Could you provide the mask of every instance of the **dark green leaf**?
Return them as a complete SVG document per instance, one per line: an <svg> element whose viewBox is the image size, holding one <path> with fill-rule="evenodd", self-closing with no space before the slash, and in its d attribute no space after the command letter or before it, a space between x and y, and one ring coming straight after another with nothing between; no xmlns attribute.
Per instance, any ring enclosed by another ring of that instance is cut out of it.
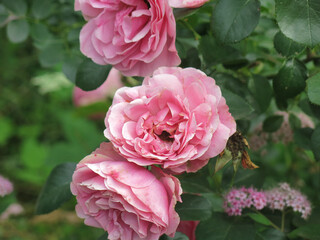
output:
<svg viewBox="0 0 320 240"><path fill-rule="evenodd" d="M209 200L212 206L213 211L216 212L224 212L223 205L223 199L220 194L219 196L217 193L213 193L212 192L208 193L203 193L202 195ZM215 214L214 212L213 214Z"/></svg>
<svg viewBox="0 0 320 240"><path fill-rule="evenodd" d="M301 44L297 43L290 39L286 37L283 33L279 31L275 36L274 39L274 46L275 48L282 56L289 57L299 54L301 52L305 49L305 46Z"/></svg>
<svg viewBox="0 0 320 240"><path fill-rule="evenodd" d="M249 116L249 115L253 110L253 109L244 99L228 90L225 89L221 92L223 92L223 96L225 97L228 107L229 105L229 110L234 118L237 120L238 119L244 118Z"/></svg>
<svg viewBox="0 0 320 240"><path fill-rule="evenodd" d="M159 240L189 240L189 238L184 234L180 232L176 232L174 237L173 238L166 235L162 235Z"/></svg>
<svg viewBox="0 0 320 240"><path fill-rule="evenodd" d="M227 217L225 213L214 213L211 218L205 221L201 221L197 227L196 232L196 238L203 240L238 240L242 239L249 240L254 240L255 236L255 231L254 226L251 221L249 221L244 218L240 219L240 218Z"/></svg>
<svg viewBox="0 0 320 240"><path fill-rule="evenodd" d="M6 144L9 138L13 135L14 131L14 127L10 118L4 117L4 116L0 118L0 147Z"/></svg>
<svg viewBox="0 0 320 240"><path fill-rule="evenodd" d="M8 9L14 13L15 15L22 16L26 14L27 10L27 4L25 0L2 0L2 2L6 7Z"/></svg>
<svg viewBox="0 0 320 240"><path fill-rule="evenodd" d="M308 79L307 80L307 92L310 102L314 103L315 104L320 105L320 73L319 73Z"/></svg>
<svg viewBox="0 0 320 240"><path fill-rule="evenodd" d="M205 63L208 67L221 63L226 64L231 64L240 63L246 60L237 49L227 45L223 45L219 43L211 36L205 36L201 38L200 43L199 50L201 53L204 59Z"/></svg>
<svg viewBox="0 0 320 240"><path fill-rule="evenodd" d="M24 19L17 19L19 20L14 20L8 23L7 28L7 35L10 41L11 41L14 43L18 43L22 42L26 40L29 34L29 26L28 22Z"/></svg>
<svg viewBox="0 0 320 240"><path fill-rule="evenodd" d="M297 42L310 46L314 46L320 42L320 5L318 0L276 0L276 19L281 31L289 38Z"/></svg>
<svg viewBox="0 0 320 240"><path fill-rule="evenodd" d="M52 42L53 38L52 34L49 32L48 27L41 23L37 23L32 25L31 24L31 29L30 34L34 42L33 43L37 49L43 49L46 47Z"/></svg>
<svg viewBox="0 0 320 240"><path fill-rule="evenodd" d="M261 232L258 232L257 234L260 238L262 240L285 240L286 238L284 233L276 229L271 228L266 230L265 230Z"/></svg>
<svg viewBox="0 0 320 240"><path fill-rule="evenodd" d="M273 91L271 86L267 78L264 77L259 75L254 75L253 79L249 83L249 88L256 101L258 104L260 112L265 112L269 106L273 95Z"/></svg>
<svg viewBox="0 0 320 240"><path fill-rule="evenodd" d="M41 19L45 18L49 16L54 6L52 0L33 0L31 9L33 14L35 18L40 19Z"/></svg>
<svg viewBox="0 0 320 240"><path fill-rule="evenodd" d="M198 8L174 8L173 11L174 15L176 20L186 17L190 16L198 11Z"/></svg>
<svg viewBox="0 0 320 240"><path fill-rule="evenodd" d="M245 214L248 216L256 222L260 223L261 224L269 226L272 225L271 221L266 217L263 215L255 213L247 213L249 214Z"/></svg>
<svg viewBox="0 0 320 240"><path fill-rule="evenodd" d="M278 130L281 126L283 122L284 119L283 116L279 115L272 115L274 116L270 116L264 120L263 125L263 131L268 132L274 132Z"/></svg>
<svg viewBox="0 0 320 240"><path fill-rule="evenodd" d="M320 160L320 124L314 131L311 137L311 148L315 156L315 157L319 162Z"/></svg>
<svg viewBox="0 0 320 240"><path fill-rule="evenodd" d="M107 232L105 233L98 238L98 240L107 240L108 238L108 233Z"/></svg>
<svg viewBox="0 0 320 240"><path fill-rule="evenodd" d="M64 48L63 44L60 42L52 42L52 43L48 45L41 50L39 54L39 58L40 64L44 67L52 67L59 63L63 60Z"/></svg>
<svg viewBox="0 0 320 240"><path fill-rule="evenodd" d="M93 62L89 59L85 59L79 66L76 75L76 80L75 82L77 86L86 91L87 91L93 90L99 87L106 79L112 67L111 65L103 66L97 64Z"/></svg>
<svg viewBox="0 0 320 240"><path fill-rule="evenodd" d="M198 195L188 194L183 194L182 197L182 203L178 202L175 209L179 215L181 220L203 220L208 219L211 215L212 211L212 207L210 203L207 199L203 197Z"/></svg>
<svg viewBox="0 0 320 240"><path fill-rule="evenodd" d="M82 61L83 61L82 58L75 55L71 55L73 56L66 57L68 58L63 62L62 69L63 72L69 80L73 83L75 83L77 70Z"/></svg>
<svg viewBox="0 0 320 240"><path fill-rule="evenodd" d="M69 200L72 196L70 189L70 184L72 180L72 176L76 166L76 163L64 163L54 168L47 180L38 198L36 206L36 214L45 214L57 209L60 205Z"/></svg>
<svg viewBox="0 0 320 240"><path fill-rule="evenodd" d="M301 122L299 118L294 114L290 113L289 118L289 122L291 129L297 129L301 128Z"/></svg>
<svg viewBox="0 0 320 240"><path fill-rule="evenodd" d="M213 14L212 27L216 37L218 38L220 42L225 42L230 43L237 42L250 35L259 22L260 12L260 2L257 0L220 0L214 9Z"/></svg>
<svg viewBox="0 0 320 240"><path fill-rule="evenodd" d="M311 137L314 130L310 128L299 128L301 129L296 129L294 132L294 139L296 143L298 146L307 150L310 150L311 148Z"/></svg>
<svg viewBox="0 0 320 240"><path fill-rule="evenodd" d="M277 98L285 100L289 98L293 98L304 90L306 85L306 68L304 64L299 61L295 59L291 59L286 62L286 63L281 69L274 79L273 80L273 87L276 94Z"/></svg>
<svg viewBox="0 0 320 240"><path fill-rule="evenodd" d="M311 240L320 240L320 228L318 224L307 224L296 229L289 233L288 236L290 238L295 238L300 237Z"/></svg>

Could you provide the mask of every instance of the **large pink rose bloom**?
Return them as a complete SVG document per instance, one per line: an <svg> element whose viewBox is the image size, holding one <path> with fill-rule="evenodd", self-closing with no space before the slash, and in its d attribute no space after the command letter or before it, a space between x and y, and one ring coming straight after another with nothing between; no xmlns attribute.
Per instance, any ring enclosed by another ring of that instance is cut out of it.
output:
<svg viewBox="0 0 320 240"><path fill-rule="evenodd" d="M82 29L80 35L80 48L83 54L90 58L95 62L102 65L110 64L122 72L125 76L148 76L156 69L161 66L175 66L180 63L180 59L177 53L175 45L176 30L175 21L172 10L167 0L151 0L147 1L143 0L75 0L75 10L81 10L88 22Z"/></svg>
<svg viewBox="0 0 320 240"><path fill-rule="evenodd" d="M121 73L113 67L110 71L108 76L106 80L101 86L94 90L90 91L85 91L78 87L75 87L73 93L73 101L75 105L76 106L86 106L100 101L104 101L109 97L113 97L114 92L119 88L123 86L124 86L121 80Z"/></svg>
<svg viewBox="0 0 320 240"><path fill-rule="evenodd" d="M208 160L222 152L226 146L227 140L236 131L236 124L222 95L220 89L212 78L207 76L199 70L192 68L164 68L156 70L152 77L145 78L141 86L131 88L125 87L118 90L115 94L112 105L107 113L105 120L106 129L105 136L112 142L114 146L127 160L142 166L158 164L176 173L187 172L194 172L207 164Z"/></svg>
<svg viewBox="0 0 320 240"><path fill-rule="evenodd" d="M201 6L205 3L209 1L210 0L167 0L169 1L169 5L174 8L196 8Z"/></svg>
<svg viewBox="0 0 320 240"><path fill-rule="evenodd" d="M127 240L136 239L157 240L163 233L173 237L179 222L179 217L174 208L177 201L181 201L180 197L182 190L178 179L163 172L158 167L153 167L151 172L144 168L135 164L128 162L114 151L111 143L102 143L99 149L83 159L76 167L71 185L71 191L76 197L78 202L76 209L78 216L85 219L85 224L103 229L108 232L108 238L112 240Z"/></svg>

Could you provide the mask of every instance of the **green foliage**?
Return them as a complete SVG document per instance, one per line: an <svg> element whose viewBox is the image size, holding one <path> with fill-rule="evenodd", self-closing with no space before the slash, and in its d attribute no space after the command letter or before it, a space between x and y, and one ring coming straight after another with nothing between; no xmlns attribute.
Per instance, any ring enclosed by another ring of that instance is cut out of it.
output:
<svg viewBox="0 0 320 240"><path fill-rule="evenodd" d="M50 212L56 209L61 206L61 204L65 202L70 199L72 195L70 191L70 183L72 179L72 175L75 169L76 163L64 163L53 169L53 170L48 178L46 183L43 188L39 196L36 207L36 214L45 214Z"/></svg>
<svg viewBox="0 0 320 240"><path fill-rule="evenodd" d="M209 201L205 198L201 196L190 194L183 194L182 197L182 203L178 202L175 209L179 215L181 220L204 220L208 219L211 215L211 207L212 207Z"/></svg>
<svg viewBox="0 0 320 240"><path fill-rule="evenodd" d="M7 30L7 35L10 41L15 42L13 43L18 43L22 42L26 40L29 34L29 25L27 21L23 19L17 19L19 20L14 20L8 23Z"/></svg>
<svg viewBox="0 0 320 240"><path fill-rule="evenodd" d="M278 23L281 30L286 36L295 41L309 46L314 46L320 43L320 6L318 0L293 0L295 1L287 0L276 0L276 18ZM296 17L301 16L303 17Z"/></svg>
<svg viewBox="0 0 320 240"><path fill-rule="evenodd" d="M266 132L274 132L278 130L281 126L283 122L283 116L277 115L272 115L274 116L269 116L263 123L263 130Z"/></svg>
<svg viewBox="0 0 320 240"><path fill-rule="evenodd" d="M189 239L185 234L178 232L176 232L174 237L173 238L166 235L161 236L160 239L161 240L189 240Z"/></svg>
<svg viewBox="0 0 320 240"><path fill-rule="evenodd" d="M291 57L298 54L304 50L305 48L305 46L301 44L297 43L292 40L288 38L280 31L275 35L274 40L274 45L275 49L283 56L286 57Z"/></svg>
<svg viewBox="0 0 320 240"><path fill-rule="evenodd" d="M320 105L320 73L319 73L308 79L307 80L307 90L308 96L310 101L315 104Z"/></svg>

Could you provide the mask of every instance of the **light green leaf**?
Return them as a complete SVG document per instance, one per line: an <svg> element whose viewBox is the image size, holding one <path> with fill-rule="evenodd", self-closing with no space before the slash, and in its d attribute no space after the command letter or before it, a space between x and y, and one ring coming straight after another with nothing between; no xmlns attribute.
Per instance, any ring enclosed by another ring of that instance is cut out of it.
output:
<svg viewBox="0 0 320 240"><path fill-rule="evenodd" d="M72 196L70 188L70 184L72 180L72 176L76 166L76 163L64 163L53 169L53 170L48 178L46 183L43 188L38 198L36 206L36 214L45 214L57 209L60 205L69 200Z"/></svg>
<svg viewBox="0 0 320 240"><path fill-rule="evenodd" d="M318 126L314 131L312 134L311 139L311 148L314 154L316 159L319 161L320 161L320 126Z"/></svg>
<svg viewBox="0 0 320 240"><path fill-rule="evenodd" d="M0 27L2 27L4 23L7 19L9 15L9 13L6 9L1 3L0 6Z"/></svg>
<svg viewBox="0 0 320 240"><path fill-rule="evenodd" d="M272 224L270 220L266 217L263 215L255 213L247 213L249 214L245 214L248 216L256 222L257 222L264 225L271 226Z"/></svg>
<svg viewBox="0 0 320 240"><path fill-rule="evenodd" d="M320 43L320 5L319 0L276 0L276 19L280 28L281 32L289 38L297 42L310 46L314 46Z"/></svg>
<svg viewBox="0 0 320 240"><path fill-rule="evenodd" d="M23 142L21 152L21 159L23 164L28 168L36 169L40 169L44 164L47 154L47 147L42 144L38 143L35 139L27 139Z"/></svg>
<svg viewBox="0 0 320 240"><path fill-rule="evenodd" d="M320 105L320 73L319 73L308 79L307 80L307 92L310 102L314 103L315 104Z"/></svg>
<svg viewBox="0 0 320 240"><path fill-rule="evenodd" d="M294 238L301 237L305 239L314 240L320 240L320 231L319 224L307 224L296 229L289 233L288 236L290 238Z"/></svg>
<svg viewBox="0 0 320 240"><path fill-rule="evenodd" d="M214 9L213 14L212 27L216 37L222 42L232 43L237 42L250 35L259 22L260 14L260 2L257 0L220 0Z"/></svg>
<svg viewBox="0 0 320 240"><path fill-rule="evenodd" d="M63 60L64 51L64 47L62 43L60 42L52 42L52 43L48 45L41 50L39 54L39 58L40 64L44 67L51 67L59 63Z"/></svg>
<svg viewBox="0 0 320 240"><path fill-rule="evenodd" d="M10 119L6 117L1 117L0 120L0 146L2 146L6 144L9 138L13 135L14 131L14 128L12 123Z"/></svg>
<svg viewBox="0 0 320 240"><path fill-rule="evenodd" d="M14 20L8 23L7 28L7 35L10 41L14 43L18 43L22 42L26 40L29 34L29 26L28 22L24 19L17 19L19 20Z"/></svg>
<svg viewBox="0 0 320 240"><path fill-rule="evenodd" d="M33 0L31 9L33 14L35 18L40 19L41 19L45 18L49 16L54 6L52 0Z"/></svg>

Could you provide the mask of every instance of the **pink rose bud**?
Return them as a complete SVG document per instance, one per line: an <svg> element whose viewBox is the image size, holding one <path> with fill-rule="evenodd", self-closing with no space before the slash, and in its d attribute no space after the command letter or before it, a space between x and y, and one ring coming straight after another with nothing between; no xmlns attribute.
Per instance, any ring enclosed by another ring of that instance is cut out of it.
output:
<svg viewBox="0 0 320 240"><path fill-rule="evenodd" d="M169 0L169 5L174 8L197 8L201 6L210 0Z"/></svg>
<svg viewBox="0 0 320 240"><path fill-rule="evenodd" d="M7 179L0 175L0 196L3 197L11 193L12 193L13 189L13 184Z"/></svg>
<svg viewBox="0 0 320 240"><path fill-rule="evenodd" d="M156 69L161 66L176 66L180 64L180 60L175 46L176 30L176 25L172 9L167 0L138 0L134 1L120 0L107 1L95 0L75 0L75 10L81 10L88 22L82 29L80 35L80 48L83 54L92 59L95 63L103 65L111 64L126 76L148 76Z"/></svg>
<svg viewBox="0 0 320 240"><path fill-rule="evenodd" d="M121 75L119 71L113 68L112 68L106 80L101 86L94 90L90 91L85 91L77 87L74 88L73 95L73 101L75 106L84 106L92 104L96 102L103 101L104 101L109 97L113 97L114 92L119 88L120 88L124 85L123 84L121 80Z"/></svg>
<svg viewBox="0 0 320 240"><path fill-rule="evenodd" d="M136 239L157 240L163 233L173 237L179 222L179 217L174 208L177 201L181 201L182 190L178 179L170 175L166 174L156 167L152 167L151 172L144 168L129 162L114 151L111 143L102 143L100 147L90 155L86 157L78 164L74 173L71 185L71 191L76 197L78 202L76 209L78 216L85 219L85 224L95 227L101 228L108 232L108 238L112 240L125 240Z"/></svg>
<svg viewBox="0 0 320 240"><path fill-rule="evenodd" d="M205 165L209 159L216 156L223 151L229 138L236 131L236 124L222 95L219 87L215 84L215 80L199 70L192 68L169 68L163 67L154 72L153 76L145 78L141 86L131 88L125 87L118 90L115 94L112 104L107 113L105 120L106 129L104 133L121 155L129 161L142 166L157 164L175 173L190 172L195 172Z"/></svg>
<svg viewBox="0 0 320 240"><path fill-rule="evenodd" d="M177 231L182 233L186 235L189 239L190 240L196 240L196 236L195 234L196 228L199 223L199 221L180 221L180 223L177 229Z"/></svg>

